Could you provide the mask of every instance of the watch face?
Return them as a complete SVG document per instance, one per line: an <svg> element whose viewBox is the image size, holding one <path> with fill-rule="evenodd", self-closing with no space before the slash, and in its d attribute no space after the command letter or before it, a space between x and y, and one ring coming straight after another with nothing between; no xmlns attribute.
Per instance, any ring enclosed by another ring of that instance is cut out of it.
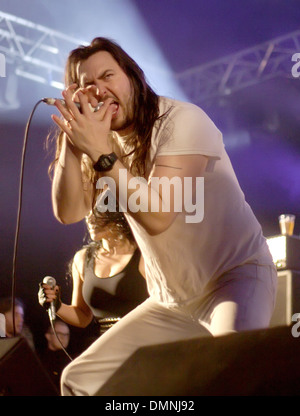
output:
<svg viewBox="0 0 300 416"><path fill-rule="evenodd" d="M106 171L111 169L117 159L117 156L113 153L112 153L108 155L104 155L100 156L99 160L94 164L94 169L101 172L102 171Z"/></svg>
<svg viewBox="0 0 300 416"><path fill-rule="evenodd" d="M103 167L105 169L111 166L112 163L111 162L109 158L110 157L104 156L103 157L101 161L101 164Z"/></svg>

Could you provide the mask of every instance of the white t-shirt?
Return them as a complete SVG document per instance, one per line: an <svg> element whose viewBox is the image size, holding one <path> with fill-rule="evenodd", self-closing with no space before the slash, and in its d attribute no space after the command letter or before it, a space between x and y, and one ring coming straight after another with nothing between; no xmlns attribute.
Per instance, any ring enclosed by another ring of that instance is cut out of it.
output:
<svg viewBox="0 0 300 416"><path fill-rule="evenodd" d="M178 304L188 302L202 295L207 284L220 278L224 272L245 263L257 260L268 265L272 262L261 227L244 197L223 144L221 133L203 110L192 104L160 97L160 113L162 114L169 110L168 116L162 121L158 121L153 130L149 162L147 167L150 180L152 167L156 156L199 154L209 157L209 161L204 177L204 216L202 221L197 223L186 223L187 211L179 212L175 220L167 230L155 236L150 236L141 225L129 215L126 215L145 260L147 284L150 296L166 304Z"/></svg>

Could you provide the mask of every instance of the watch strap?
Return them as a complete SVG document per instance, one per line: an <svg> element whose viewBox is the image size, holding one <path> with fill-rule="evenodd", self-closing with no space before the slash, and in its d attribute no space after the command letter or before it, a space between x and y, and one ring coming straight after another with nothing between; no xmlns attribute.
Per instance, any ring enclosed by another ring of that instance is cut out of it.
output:
<svg viewBox="0 0 300 416"><path fill-rule="evenodd" d="M98 160L93 166L93 168L97 171L101 172L105 171L109 171L111 169L118 158L114 151L113 153L101 155Z"/></svg>

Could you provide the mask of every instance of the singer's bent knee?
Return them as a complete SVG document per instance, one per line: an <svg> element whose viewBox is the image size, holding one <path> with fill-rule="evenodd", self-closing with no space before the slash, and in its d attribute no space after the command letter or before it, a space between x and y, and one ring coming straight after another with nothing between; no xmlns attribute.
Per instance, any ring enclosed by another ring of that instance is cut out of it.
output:
<svg viewBox="0 0 300 416"><path fill-rule="evenodd" d="M78 396L87 395L82 391L78 391L78 390L77 386L81 384L76 382L80 376L80 371L75 360L66 367L64 369L61 375L61 395L64 396Z"/></svg>

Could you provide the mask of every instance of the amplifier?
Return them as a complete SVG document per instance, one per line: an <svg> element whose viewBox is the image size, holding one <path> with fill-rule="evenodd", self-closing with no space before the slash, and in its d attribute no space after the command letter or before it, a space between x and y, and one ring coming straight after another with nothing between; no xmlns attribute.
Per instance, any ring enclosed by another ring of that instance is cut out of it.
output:
<svg viewBox="0 0 300 416"><path fill-rule="evenodd" d="M295 313L300 313L300 271L285 270L285 271L277 271L278 279L278 287L276 300L274 312L270 323L270 327L289 325L293 324L292 317Z"/></svg>
<svg viewBox="0 0 300 416"><path fill-rule="evenodd" d="M11 338L0 338L0 396L59 396L59 392L57 391L48 374L39 360L25 339L21 337L15 337Z"/></svg>
<svg viewBox="0 0 300 416"><path fill-rule="evenodd" d="M300 238L297 236L278 235L267 238L267 242L274 262L278 270L283 270L287 269L294 270L300 270Z"/></svg>

